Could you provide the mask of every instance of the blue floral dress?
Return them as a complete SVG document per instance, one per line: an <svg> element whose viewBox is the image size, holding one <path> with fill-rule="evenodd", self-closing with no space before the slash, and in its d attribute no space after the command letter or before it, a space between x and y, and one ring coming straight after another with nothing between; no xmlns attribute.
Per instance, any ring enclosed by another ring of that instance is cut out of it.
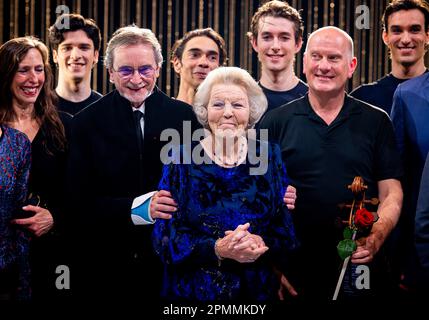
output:
<svg viewBox="0 0 429 320"><path fill-rule="evenodd" d="M172 220L158 220L155 224L153 236L154 247L164 264L165 268L162 294L164 298L183 300L225 300L238 299L269 300L276 299L280 281L273 270L274 265L282 270L286 263L288 252L298 246L289 212L283 202L283 198L287 185L286 172L282 163L279 146L267 143L259 144L255 154L248 153L246 162L232 168L224 168L214 163L197 165L188 157L181 157L182 161L188 159L191 164L172 164L164 166L162 178L158 189L169 190L178 204L178 211L174 213ZM250 232L261 236L269 249L255 263L241 263L226 258L219 263L214 251L215 240L224 236L225 231L235 229L239 224L250 223ZM249 169L266 165L266 173L250 176ZM254 160L263 147L267 156L257 165ZM186 154L186 148L182 147L181 154ZM198 143L194 143L190 149L194 149Z"/></svg>
<svg viewBox="0 0 429 320"><path fill-rule="evenodd" d="M21 228L10 223L13 218L13 213L22 205L27 194L27 190L31 159L31 145L29 139L22 133L9 127L1 126L2 134L0 137L0 272L3 276L3 281L7 280L17 284L15 292L10 292L13 298L20 300L26 300L30 298L31 293L29 283L30 272L28 255L29 253L29 234ZM16 282L12 279L7 279L7 274L16 275Z"/></svg>

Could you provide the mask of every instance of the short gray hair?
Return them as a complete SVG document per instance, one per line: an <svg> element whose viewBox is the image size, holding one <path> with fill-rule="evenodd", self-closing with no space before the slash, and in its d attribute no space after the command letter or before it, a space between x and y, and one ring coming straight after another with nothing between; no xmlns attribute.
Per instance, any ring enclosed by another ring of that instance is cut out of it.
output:
<svg viewBox="0 0 429 320"><path fill-rule="evenodd" d="M261 88L246 70L236 67L219 67L209 73L205 80L200 85L198 88L194 99L193 108L198 120L205 128L209 128L208 123L208 114L207 109L212 89L214 85L218 84L237 85L243 87L246 91L249 102L250 111L249 122L249 128L253 127L260 119L267 109L268 103L264 93Z"/></svg>
<svg viewBox="0 0 429 320"><path fill-rule="evenodd" d="M152 31L148 29L138 27L134 25L123 27L114 32L113 36L108 43L104 59L104 64L107 69L113 68L114 50L119 47L123 46L127 46L141 44L148 44L152 46L154 53L155 60L159 68L162 66L163 59L161 47L156 37Z"/></svg>

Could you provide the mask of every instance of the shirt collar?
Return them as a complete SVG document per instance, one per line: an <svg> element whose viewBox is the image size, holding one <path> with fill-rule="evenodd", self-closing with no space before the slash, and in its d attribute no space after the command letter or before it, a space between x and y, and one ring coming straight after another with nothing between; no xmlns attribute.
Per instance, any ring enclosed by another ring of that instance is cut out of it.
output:
<svg viewBox="0 0 429 320"><path fill-rule="evenodd" d="M149 97L153 94L154 90L152 90L147 96L145 100L143 102L138 108L132 107L133 111L137 111L138 110L144 114L145 112L145 103Z"/></svg>
<svg viewBox="0 0 429 320"><path fill-rule="evenodd" d="M361 110L357 104L352 102L355 100L355 99L346 93L345 95L344 102L342 108L340 112L341 115L348 115L357 114L361 113ZM303 103L300 103L299 107L296 109L294 113L298 115L306 115L315 114L315 113L309 102L308 93L305 96L300 99L299 100Z"/></svg>
<svg viewBox="0 0 429 320"><path fill-rule="evenodd" d="M145 111L145 102L143 102L138 108L132 107L133 112L138 110L139 111L143 113L144 115Z"/></svg>

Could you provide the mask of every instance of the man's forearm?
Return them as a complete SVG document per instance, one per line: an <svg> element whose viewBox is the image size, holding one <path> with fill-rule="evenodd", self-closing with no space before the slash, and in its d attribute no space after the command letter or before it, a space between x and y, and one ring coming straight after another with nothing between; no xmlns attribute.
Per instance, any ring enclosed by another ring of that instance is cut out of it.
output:
<svg viewBox="0 0 429 320"><path fill-rule="evenodd" d="M379 196L380 204L377 213L379 217L378 221L373 225L372 232L379 243L379 246L381 246L387 237L396 225L399 219L401 211L403 195L401 186L399 180L390 179L389 180L379 181Z"/></svg>

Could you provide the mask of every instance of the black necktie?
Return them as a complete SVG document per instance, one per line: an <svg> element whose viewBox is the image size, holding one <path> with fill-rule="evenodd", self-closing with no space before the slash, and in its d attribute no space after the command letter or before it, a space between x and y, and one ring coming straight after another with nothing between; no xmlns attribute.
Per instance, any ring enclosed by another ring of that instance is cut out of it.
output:
<svg viewBox="0 0 429 320"><path fill-rule="evenodd" d="M143 143L143 137L141 125L141 120L144 116L144 114L138 110L136 110L132 113L134 114L135 126L138 143L138 145L140 153L142 153Z"/></svg>
<svg viewBox="0 0 429 320"><path fill-rule="evenodd" d="M135 110L133 113L135 123L135 127L137 140L138 147L139 161L139 165L138 169L139 173L139 182L140 190L142 190L143 186L143 180L144 182L143 175L144 177L143 168L143 137L141 125L141 120L144 116L144 114L138 110Z"/></svg>

